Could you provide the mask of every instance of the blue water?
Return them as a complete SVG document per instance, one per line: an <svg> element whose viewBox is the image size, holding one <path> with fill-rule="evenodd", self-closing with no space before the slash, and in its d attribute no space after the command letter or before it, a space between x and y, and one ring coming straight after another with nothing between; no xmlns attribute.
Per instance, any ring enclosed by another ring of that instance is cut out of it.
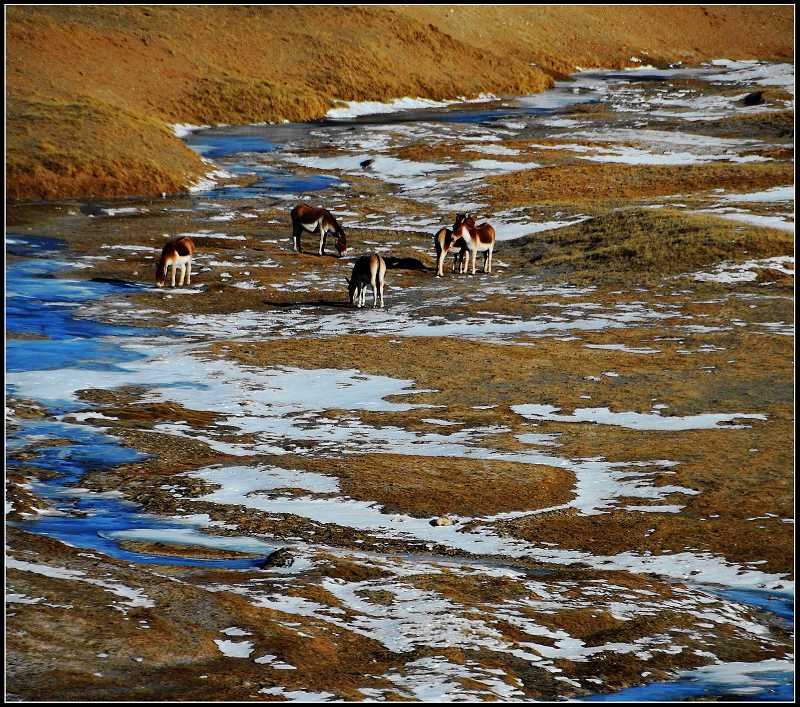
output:
<svg viewBox="0 0 800 707"><path fill-rule="evenodd" d="M697 698L720 698L724 700L743 701L792 701L794 690L794 674L790 672L766 673L754 673L754 678L759 681L769 681L774 684L760 686L759 691L751 694L738 694L730 684L719 684L687 677L670 682L658 682L638 687L629 688L618 692L582 698L580 701L593 702L629 702L682 701Z"/></svg>
<svg viewBox="0 0 800 707"><path fill-rule="evenodd" d="M215 131L202 131L198 133L193 133L183 138L187 145L204 157L213 159L241 153L263 153L270 152L276 149L276 145L262 136L256 135L241 135L241 129L232 128L227 132L221 134Z"/></svg>
<svg viewBox="0 0 800 707"><path fill-rule="evenodd" d="M708 591L733 602L742 603L759 608L780 618L787 628L793 628L794 612L794 599L793 595L754 590L714 588L708 587Z"/></svg>
<svg viewBox="0 0 800 707"><path fill-rule="evenodd" d="M301 175L292 173L288 171L270 168L260 167L228 168L232 173L256 174L259 179L245 187L222 187L197 193L205 198L228 199L257 198L267 196L271 194L285 194L315 192L326 189L340 182L338 178L324 175L310 174Z"/></svg>
<svg viewBox="0 0 800 707"><path fill-rule="evenodd" d="M58 473L54 478L33 484L34 492L49 501L66 515L46 515L14 524L32 532L57 538L83 549L100 551L114 558L147 564L219 567L236 569L257 566L259 559L216 560L164 557L126 551L106 535L110 532L137 529L185 529L193 527L186 523L139 512L138 504L90 492L76 492L73 487L88 473L146 459L146 455L122 445L118 440L91 427L46 419L23 421L7 435L6 446L10 453L27 446L35 450L34 458L24 461L6 459L7 468L29 465ZM55 273L68 267L63 261L25 259L7 265L7 330L11 333L46 335L46 339L11 339L6 342L7 372L68 368L101 371L118 370L118 364L137 360L141 355L121 345L126 337L145 335L159 330L103 324L73 317L77 305L135 286L124 282L75 281L56 277ZM14 256L35 255L43 250L62 250L64 245L56 240L10 234ZM59 414L84 409L89 405L78 402L39 400L47 404L50 413ZM48 440L68 441L53 447L42 443ZM7 391L14 394L12 383Z"/></svg>

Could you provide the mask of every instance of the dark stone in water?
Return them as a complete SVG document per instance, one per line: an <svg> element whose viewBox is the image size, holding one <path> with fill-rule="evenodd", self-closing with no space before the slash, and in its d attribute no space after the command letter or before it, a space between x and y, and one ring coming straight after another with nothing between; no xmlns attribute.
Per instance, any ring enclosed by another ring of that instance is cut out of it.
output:
<svg viewBox="0 0 800 707"><path fill-rule="evenodd" d="M763 104L764 102L763 94L764 92L760 90L747 94L742 100L742 104L745 106L751 106Z"/></svg>
<svg viewBox="0 0 800 707"><path fill-rule="evenodd" d="M288 548L281 548L269 554L265 559L262 566L265 567L289 567L294 563L295 557Z"/></svg>
<svg viewBox="0 0 800 707"><path fill-rule="evenodd" d="M81 204L80 209L83 214L89 216L100 216L104 215L104 212L100 206L96 204L92 203L87 203L85 204Z"/></svg>
<svg viewBox="0 0 800 707"><path fill-rule="evenodd" d="M368 169L374 162L374 159L370 158L360 162L360 166L364 169Z"/></svg>

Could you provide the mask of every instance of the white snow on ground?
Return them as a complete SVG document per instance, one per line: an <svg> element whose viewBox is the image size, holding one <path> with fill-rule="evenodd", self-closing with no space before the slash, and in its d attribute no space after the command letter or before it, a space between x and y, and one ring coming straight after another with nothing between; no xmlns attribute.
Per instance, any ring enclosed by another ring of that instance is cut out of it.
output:
<svg viewBox="0 0 800 707"><path fill-rule="evenodd" d="M778 186L759 192L726 194L719 197L720 201L737 202L793 202L795 198L795 190L794 186Z"/></svg>
<svg viewBox="0 0 800 707"><path fill-rule="evenodd" d="M221 653L227 657L248 658L254 649L254 644L250 641L243 641L239 642L220 639L214 639Z"/></svg>
<svg viewBox="0 0 800 707"><path fill-rule="evenodd" d="M795 229L795 224L779 216L767 216L755 214L744 211L732 211L722 210L718 208L712 208L710 209L700 209L692 211L691 213L704 214L709 214L722 219L729 220L738 221L760 227L776 229L794 233Z"/></svg>
<svg viewBox="0 0 800 707"><path fill-rule="evenodd" d="M515 156L520 154L520 150L509 148L499 145L487 144L489 145L471 145L463 147L463 151L478 152L495 155L508 156Z"/></svg>
<svg viewBox="0 0 800 707"><path fill-rule="evenodd" d="M293 689L287 689L281 686L265 688L259 689L259 693L284 698L280 701L293 702L328 702L335 696L331 693L323 692L317 693Z"/></svg>
<svg viewBox="0 0 800 707"><path fill-rule="evenodd" d="M723 59L718 59L709 63L714 66L724 67L725 71L719 73L705 74L698 77L703 80L715 82L731 82L779 87L794 94L795 77L794 76L794 64L784 63L763 62L756 60L742 60L738 61Z"/></svg>
<svg viewBox="0 0 800 707"><path fill-rule="evenodd" d="M480 170L489 172L493 175L517 171L537 168L542 165L532 162L520 162L502 161L486 159L472 161L468 163L469 167ZM481 175L481 178L485 175Z"/></svg>
<svg viewBox="0 0 800 707"><path fill-rule="evenodd" d="M196 131L211 128L211 125L195 125L187 123L175 124L170 125L171 128L176 137L183 138Z"/></svg>
<svg viewBox="0 0 800 707"><path fill-rule="evenodd" d="M615 163L653 165L688 165L716 161L727 161L739 163L769 161L769 158L756 155L741 156L738 151L761 144L756 141L720 138L675 131L665 131L650 129L626 129L604 128L583 130L570 133L570 139L580 138L608 142L629 142L640 146L596 147L570 143L552 145L532 144L534 148L554 150L568 150L576 153L577 158L591 161Z"/></svg>
<svg viewBox="0 0 800 707"><path fill-rule="evenodd" d="M628 353L641 354L652 354L659 353L660 350L646 347L635 348L620 344L585 344L585 348L608 350L616 350Z"/></svg>
<svg viewBox="0 0 800 707"><path fill-rule="evenodd" d="M612 412L607 408L576 408L571 415L563 415L555 414L561 409L550 405L528 404L511 406L513 411L531 420L583 423L593 423L620 426L630 429L656 431L678 431L720 428L721 423L742 419L767 420L766 416L762 414L735 413L731 414L706 414L683 416L663 416L659 414L651 414L631 412ZM741 429L749 426L743 425L725 425L725 429Z"/></svg>
<svg viewBox="0 0 800 707"><path fill-rule="evenodd" d="M275 549L275 545L255 538L214 535L200 532L195 528L141 528L128 530L110 531L103 536L119 540L172 544L183 546L209 548L222 551L227 551L268 554ZM198 526L208 526L212 523L199 523Z"/></svg>
<svg viewBox="0 0 800 707"><path fill-rule="evenodd" d="M769 630L751 620L745 608L693 586L674 586L668 598L648 590L616 585L607 579L584 582L531 578L522 572L477 561L472 563L456 560L409 560L330 550L351 562L379 569L391 575L357 581L326 577L321 586L336 599L323 605L314 600L286 595L286 578L208 586L210 591L228 591L244 596L255 606L306 618L305 624L327 632L333 625L378 641L394 653L460 648L466 651L480 649L517 657L558 677L562 670L557 663L562 660L583 662L603 652L632 653L646 660L658 653L679 654L684 648L684 637L677 633L658 633L626 642L588 644L562 629L552 628L541 616L565 610L605 612L622 623L670 611L697 619L698 628L689 632L688 640L712 648L720 626L740 637L770 643ZM401 676L395 669L375 678L389 680L405 699L468 699L476 694L505 698L518 697L519 679L509 680L505 670L479 665L469 658L461 665L454 665L442 657L429 655L406 665ZM433 589L422 589L414 582L420 575L501 577L520 588L507 597L482 604L462 603ZM370 699L381 699L387 688L363 688L361 692ZM391 595L391 602L373 600L374 592ZM514 635L499 630L498 620L514 628ZM468 687L459 678L473 678ZM714 660L713 652L704 653Z"/></svg>
<svg viewBox="0 0 800 707"><path fill-rule="evenodd" d="M135 252L143 252L152 253L157 252L158 249L152 246L121 245L107 245L105 244L100 247L104 249L125 250Z"/></svg>
<svg viewBox="0 0 800 707"><path fill-rule="evenodd" d="M500 214L491 218L491 223L495 228L497 241L512 240L524 236L574 225L590 218L582 215L566 220L561 220L542 222L535 222L526 220L522 221L513 221L505 218Z"/></svg>
<svg viewBox="0 0 800 707"><path fill-rule="evenodd" d="M716 266L712 272L695 272L690 276L697 281L726 283L731 284L743 282L751 282L756 280L760 269L769 269L776 270L785 274L794 275L794 256L778 256L771 258L740 263L730 262L724 262Z"/></svg>
<svg viewBox="0 0 800 707"><path fill-rule="evenodd" d="M473 316L455 320L448 320L440 316L421 316L416 307L404 304L391 306L390 310L364 309L355 314L351 312L332 313L324 317L312 318L301 310L286 310L279 313L246 311L233 315L180 315L181 329L201 334L211 332L218 336L268 338L274 336L299 335L335 336L355 332L368 335L427 336L450 336L493 341L505 341L521 334L536 335L554 335L575 331L594 331L612 328L623 328L640 323L652 322L681 316L677 311L650 307L631 303L621 303L611 309L593 312L565 310L552 314L543 313L535 317L489 316ZM513 291L515 295L522 296L529 291L535 296L537 292L535 287ZM480 290L483 296L493 292L490 282Z"/></svg>
<svg viewBox="0 0 800 707"><path fill-rule="evenodd" d="M53 578L69 580L82 582L98 586L115 595L128 600L111 606L120 609L124 614L127 610L121 607L154 607L155 603L147 597L142 589L136 589L128 587L120 583L87 577L83 571L73 570L62 567L54 567L47 565L22 561L6 556L6 569L13 569L26 572L30 572Z"/></svg>
<svg viewBox="0 0 800 707"><path fill-rule="evenodd" d="M451 100L439 101L431 99L403 97L387 102L365 101L343 101L344 106L332 108L326 113L326 117L333 119L350 119L364 115L383 114L411 110L439 108L458 103L474 103L495 101L497 97L492 94L481 93L477 98L467 99L463 97Z"/></svg>
<svg viewBox="0 0 800 707"><path fill-rule="evenodd" d="M614 151L605 151L601 154L591 155L579 155L578 158L590 161L639 165L689 165L715 161L726 161L738 163L768 161L772 158L755 155L741 156L731 153L707 154L701 154L685 152L674 152L654 153L643 149L628 147L624 147Z"/></svg>
<svg viewBox="0 0 800 707"><path fill-rule="evenodd" d="M215 232L208 230L199 230L201 231L179 233L177 236L182 237L186 236L194 238L210 238L226 240L246 240L246 237L242 235L236 236L227 235L227 234L219 232ZM163 235L170 237L168 233Z"/></svg>
<svg viewBox="0 0 800 707"><path fill-rule="evenodd" d="M250 635L250 633L241 629L237 627L230 627L222 630L221 632L229 636L243 637L244 636Z"/></svg>
<svg viewBox="0 0 800 707"><path fill-rule="evenodd" d="M347 173L361 173L368 176L376 176L387 182L402 185L412 181L419 187L418 180L435 172L449 171L455 168L456 164L449 164L418 162L380 155L373 157L373 162L366 171L360 164L367 158L362 154L331 157L302 157L289 155L285 156L286 161L312 168L328 171L343 171Z"/></svg>
<svg viewBox="0 0 800 707"><path fill-rule="evenodd" d="M372 701L384 701L385 696L390 693L400 693L405 700L437 703L441 702L478 701L479 696L491 696L504 701L527 701L526 694L519 689L522 685L517 676L508 676L505 670L489 668L468 659L463 665L454 663L441 656L431 656L407 662L403 667L403 672L393 671L380 677L393 683L392 688L361 688L359 692ZM477 681L482 687L465 687L464 680ZM512 680L516 685L509 685L508 679Z"/></svg>
<svg viewBox="0 0 800 707"><path fill-rule="evenodd" d="M188 191L191 193L198 193L212 190L216 188L220 180L233 178L234 175L222 169L213 169L194 182L188 185ZM214 164L210 160L204 159L203 161L210 164Z"/></svg>
<svg viewBox="0 0 800 707"><path fill-rule="evenodd" d="M148 213L149 209L145 208L131 207L120 207L118 208L103 208L100 210L108 216L127 215L131 215L141 213Z"/></svg>

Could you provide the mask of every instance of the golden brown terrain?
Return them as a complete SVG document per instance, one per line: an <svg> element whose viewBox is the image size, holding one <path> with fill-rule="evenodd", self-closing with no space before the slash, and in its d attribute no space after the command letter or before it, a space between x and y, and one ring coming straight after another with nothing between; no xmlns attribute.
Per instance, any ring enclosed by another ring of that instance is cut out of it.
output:
<svg viewBox="0 0 800 707"><path fill-rule="evenodd" d="M487 92L515 95L540 91L578 66L631 66L631 57L657 64L676 60L691 64L718 57L793 60L791 6L571 7L302 7L15 6L6 9L7 197L16 201L85 196L155 195L178 192L207 171L199 158L174 135L169 125L313 120L323 117L336 100L381 100L408 95L441 99Z"/></svg>

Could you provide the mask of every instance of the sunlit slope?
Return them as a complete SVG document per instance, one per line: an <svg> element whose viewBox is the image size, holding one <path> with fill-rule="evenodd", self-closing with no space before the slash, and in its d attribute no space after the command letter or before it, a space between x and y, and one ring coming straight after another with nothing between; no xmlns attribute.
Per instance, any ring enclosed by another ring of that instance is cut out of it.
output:
<svg viewBox="0 0 800 707"><path fill-rule="evenodd" d="M577 65L624 65L632 58L694 62L714 57L785 59L793 56L792 7L685 8L461 7L98 7L12 7L7 10L7 194L11 200L177 192L205 171L203 163L172 134L168 123L239 123L320 118L337 100L382 100L405 95L442 98L488 91L511 94L541 91L551 85L551 75L569 72Z"/></svg>

